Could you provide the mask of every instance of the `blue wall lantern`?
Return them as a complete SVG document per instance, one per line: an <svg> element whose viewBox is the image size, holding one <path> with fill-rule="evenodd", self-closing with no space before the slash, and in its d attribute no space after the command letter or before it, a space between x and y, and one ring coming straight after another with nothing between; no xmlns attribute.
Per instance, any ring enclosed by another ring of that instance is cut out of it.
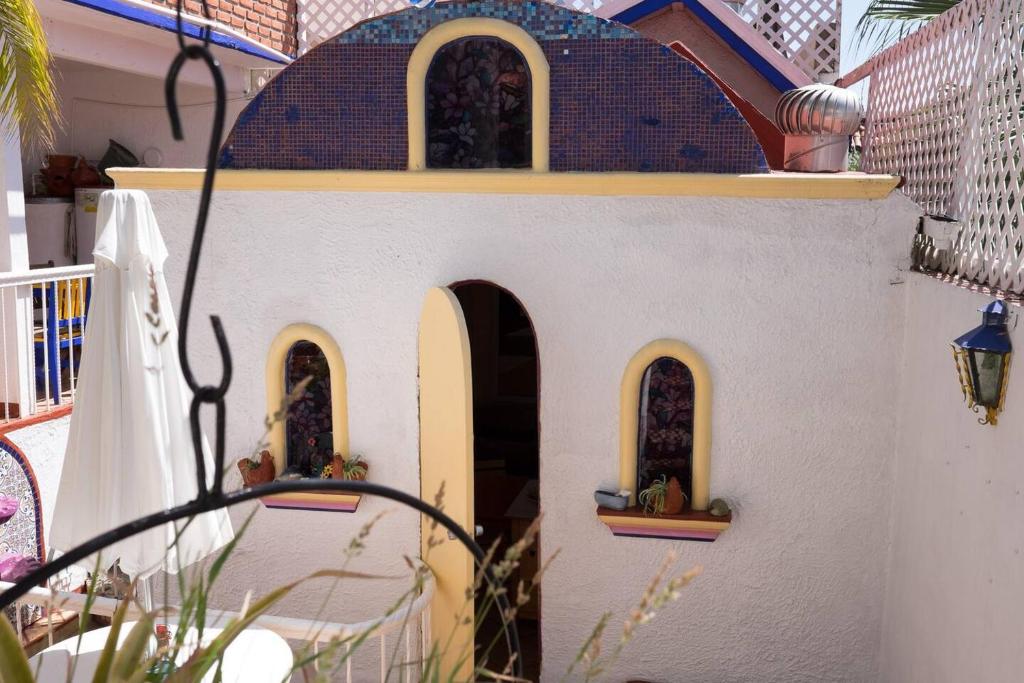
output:
<svg viewBox="0 0 1024 683"><path fill-rule="evenodd" d="M1012 347L1007 326L1008 310L1006 304L997 300L982 308L982 324L953 341L953 353L964 398L970 408L977 413L981 408L985 408L985 418L979 418L979 423L997 425L997 414L1002 410L1005 397L1008 372Z"/></svg>

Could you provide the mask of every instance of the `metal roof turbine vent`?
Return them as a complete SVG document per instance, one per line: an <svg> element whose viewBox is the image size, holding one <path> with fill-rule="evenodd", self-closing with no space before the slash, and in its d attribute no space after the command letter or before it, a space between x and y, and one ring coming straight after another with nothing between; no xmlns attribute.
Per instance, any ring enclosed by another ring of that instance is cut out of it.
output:
<svg viewBox="0 0 1024 683"><path fill-rule="evenodd" d="M776 123L785 136L784 169L790 171L813 172L837 172L846 170L849 138L860 126L864 113L859 97L848 90L827 84L812 84L783 93L780 97L775 112Z"/></svg>

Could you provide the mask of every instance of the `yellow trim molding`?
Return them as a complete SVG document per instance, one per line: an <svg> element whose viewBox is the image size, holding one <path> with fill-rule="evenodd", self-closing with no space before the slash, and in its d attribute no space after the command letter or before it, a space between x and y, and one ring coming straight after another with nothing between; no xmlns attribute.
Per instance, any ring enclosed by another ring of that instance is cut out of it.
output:
<svg viewBox="0 0 1024 683"><path fill-rule="evenodd" d="M266 391L268 416L273 416L280 408L285 397L285 366L289 350L296 342L307 341L316 344L324 354L328 363L331 385L333 451L349 457L349 439L347 417L347 392L345 363L340 348L331 336L322 328L306 323L295 323L287 326L274 338L267 355L266 370ZM268 436L269 448L274 458L278 474L282 473L286 465L286 439L285 420L279 419L272 422Z"/></svg>
<svg viewBox="0 0 1024 683"><path fill-rule="evenodd" d="M643 376L647 368L658 358L669 357L684 363L691 371L694 383L694 419L691 473L692 477L691 506L694 511L707 511L710 501L709 471L710 467L711 403L712 388L709 370L701 357L688 345L680 341L669 339L661 339L649 343L639 350L628 363L622 379L620 402L620 488L631 491L630 504L636 505L639 414L640 394Z"/></svg>
<svg viewBox="0 0 1024 683"><path fill-rule="evenodd" d="M407 74L407 107L409 158L409 171L420 171L426 169L426 78L429 67L437 51L447 44L462 38L483 36L498 38L514 46L523 56L529 68L531 80L531 117L532 167L534 171L547 171L549 164L550 77L548 63L538 43L520 26L494 18L471 17L447 21L428 31L417 44L410 57Z"/></svg>
<svg viewBox="0 0 1024 683"><path fill-rule="evenodd" d="M671 529L682 528L701 530L724 530L729 528L731 522L726 520L718 521L711 521L699 519L682 519L678 517L630 517L612 512L598 511L598 517L603 523L624 527L659 528Z"/></svg>
<svg viewBox="0 0 1024 683"><path fill-rule="evenodd" d="M342 170L225 170L217 171L214 188L221 191L274 191L395 192L613 196L705 196L751 198L821 199L883 199L896 189L900 179L892 175L775 173L730 175L725 174L641 173L556 173L497 170L364 171ZM203 178L203 169L122 169L107 169L119 189L168 190L200 190Z"/></svg>
<svg viewBox="0 0 1024 683"><path fill-rule="evenodd" d="M428 289L422 308L418 338L419 364L420 467L421 499L433 503L443 489L443 509L452 519L471 534L474 528L473 419L472 379L470 344L463 311L454 293L447 286ZM421 556L433 570L436 580L436 593L431 605L431 630L441 652L441 670L454 673L457 681L473 679L474 616L472 609L465 611L467 590L471 590L475 574L474 559L466 548L425 516L421 516Z"/></svg>

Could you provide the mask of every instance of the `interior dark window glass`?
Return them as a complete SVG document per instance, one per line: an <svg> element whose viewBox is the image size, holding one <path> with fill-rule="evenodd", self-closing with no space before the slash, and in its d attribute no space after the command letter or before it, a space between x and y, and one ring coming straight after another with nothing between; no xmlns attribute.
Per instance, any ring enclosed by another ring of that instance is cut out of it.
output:
<svg viewBox="0 0 1024 683"><path fill-rule="evenodd" d="M663 357L656 360L645 370L640 389L637 474L638 491L642 491L663 474L668 478L677 477L688 502L692 493L692 478L691 474L694 412L694 387L692 373L685 364L673 358Z"/></svg>
<svg viewBox="0 0 1024 683"><path fill-rule="evenodd" d="M495 38L471 37L449 42L435 54L426 76L427 164L428 168L529 168L531 164L531 77L525 60L519 51L509 43Z"/></svg>
<svg viewBox="0 0 1024 683"><path fill-rule="evenodd" d="M288 352L285 367L285 390L289 396L297 385L308 376L310 380L303 393L289 407L286 423L287 469L309 477L319 477L324 465L330 463L333 455L333 437L330 372L327 360L321 349L313 342L301 341L294 344Z"/></svg>

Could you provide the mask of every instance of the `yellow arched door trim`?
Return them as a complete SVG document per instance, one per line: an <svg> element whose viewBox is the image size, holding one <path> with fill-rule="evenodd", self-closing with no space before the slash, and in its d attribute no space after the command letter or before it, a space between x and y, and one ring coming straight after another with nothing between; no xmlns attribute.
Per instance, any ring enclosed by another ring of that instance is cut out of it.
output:
<svg viewBox="0 0 1024 683"><path fill-rule="evenodd" d="M688 345L680 341L669 339L661 339L649 343L639 350L629 361L622 379L620 405L620 488L632 491L630 503L636 505L636 498L640 389L645 371L657 358L668 357L673 358L687 365L692 374L694 383L694 415L692 461L692 496L691 505L694 510L707 510L710 500L709 472L710 467L711 413L712 387L708 368L703 359Z"/></svg>
<svg viewBox="0 0 1024 683"><path fill-rule="evenodd" d="M443 487L443 510L471 536L475 526L473 463L474 454L472 365L469 336L462 307L454 293L448 287L434 287L427 291L421 314L418 340L421 498L431 503ZM459 682L473 678L475 620L473 598L467 599L467 591L472 591L475 569L474 560L469 551L426 517L421 515L421 556L435 572L436 592L430 606L433 637L441 652L441 670L454 675Z"/></svg>
<svg viewBox="0 0 1024 683"><path fill-rule="evenodd" d="M426 170L426 79L428 70L436 52L445 45L460 38L480 36L499 38L516 47L526 60L531 75L532 143L532 170L537 171L549 171L550 78L548 62L539 44L520 26L494 18L472 17L456 19L440 24L423 35L410 56L407 74L407 95L409 170Z"/></svg>
<svg viewBox="0 0 1024 683"><path fill-rule="evenodd" d="M266 376L267 414L273 419L274 414L279 411L285 396L285 366L289 350L296 342L307 341L316 344L324 354L328 363L331 385L333 451L347 457L349 453L349 441L347 417L347 392L345 363L340 348L333 338L322 328L306 323L295 323L287 326L277 335L271 344L267 357ZM286 465L286 433L284 418L273 421L268 437L270 451L274 457L277 472L281 473Z"/></svg>

